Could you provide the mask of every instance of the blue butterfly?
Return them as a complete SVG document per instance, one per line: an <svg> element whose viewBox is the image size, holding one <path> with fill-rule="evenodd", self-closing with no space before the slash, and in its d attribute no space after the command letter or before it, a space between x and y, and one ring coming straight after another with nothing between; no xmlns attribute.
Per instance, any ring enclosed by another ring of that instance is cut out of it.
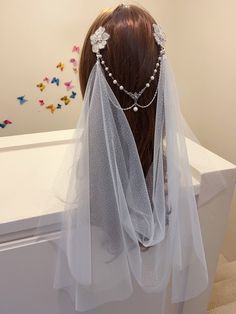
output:
<svg viewBox="0 0 236 314"><path fill-rule="evenodd" d="M59 78L53 77L51 81L52 85L54 82L58 87L59 85L59 81L60 83Z"/></svg>
<svg viewBox="0 0 236 314"><path fill-rule="evenodd" d="M6 124L4 124L0 123L0 127L3 128L7 127L6 126Z"/></svg>
<svg viewBox="0 0 236 314"><path fill-rule="evenodd" d="M57 109L61 109L62 105L61 104L57 104Z"/></svg>
<svg viewBox="0 0 236 314"><path fill-rule="evenodd" d="M76 92L72 91L72 95L71 93L70 98L73 98L73 100L76 96Z"/></svg>
<svg viewBox="0 0 236 314"><path fill-rule="evenodd" d="M21 105L28 101L28 100L25 99L25 96L21 96L17 97L17 99L18 100L20 105Z"/></svg>

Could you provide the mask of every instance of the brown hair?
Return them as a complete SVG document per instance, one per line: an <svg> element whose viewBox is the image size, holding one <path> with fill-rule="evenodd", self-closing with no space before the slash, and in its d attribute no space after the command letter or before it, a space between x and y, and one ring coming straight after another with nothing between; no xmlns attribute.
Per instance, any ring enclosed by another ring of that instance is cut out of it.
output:
<svg viewBox="0 0 236 314"><path fill-rule="evenodd" d="M94 33L99 26L104 26L110 36L105 49L101 51L103 57L107 65L115 78L129 91L133 92L141 90L149 80L159 56L161 47L156 44L153 34L153 28L152 24L156 23L152 16L145 10L137 6L133 5L126 6L122 4L113 9L106 10L99 15L90 27L85 39L81 54L79 73L80 84L82 96L84 96L86 87L90 72L96 61L96 55L92 52L90 40L90 36ZM156 105L156 97L152 104L148 107L144 109L141 108L136 112L129 110L124 111L132 131L139 154L144 174L146 176L153 159L154 136ZM116 86L112 82L111 78L105 73L107 80L111 87L119 102L123 107L127 107L133 104L133 100ZM148 104L153 97L157 86L157 81L159 77L159 70L155 79L140 97L139 102L142 105Z"/></svg>

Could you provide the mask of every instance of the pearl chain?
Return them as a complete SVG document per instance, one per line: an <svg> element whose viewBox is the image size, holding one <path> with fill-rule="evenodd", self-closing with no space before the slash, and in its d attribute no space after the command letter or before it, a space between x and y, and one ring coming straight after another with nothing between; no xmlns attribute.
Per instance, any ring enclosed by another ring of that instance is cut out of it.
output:
<svg viewBox="0 0 236 314"><path fill-rule="evenodd" d="M150 102L146 105L141 105L137 104L135 107L133 103L131 106L124 108L121 107L116 105L115 103L114 105L115 107L121 110L125 111L130 109L133 108L134 112L137 112L138 111L138 107L145 108L146 108L151 105L151 104L154 100L157 94L158 90L158 85L157 87L153 97ZM137 109L137 110L135 109L136 107Z"/></svg>
<svg viewBox="0 0 236 314"><path fill-rule="evenodd" d="M114 85L117 85L119 88L121 90L131 97L136 102L129 107L124 108L120 107L118 107L119 109L126 110L133 108L134 112L138 112L138 107L145 108L147 108L152 103L155 98L157 94L157 89L151 101L146 105L141 105L137 102L139 98L147 88L149 88L152 81L154 81L156 73L159 71L157 70L160 65L160 60L161 62L162 57L165 53L165 49L163 47L158 58L158 62L156 62L155 67L153 71L153 73L150 77L149 80L142 89L138 92L132 93L126 90L123 85L119 84L117 80L113 77L113 74L109 71L109 67L106 64L100 53L96 53L97 59L103 66L106 72L108 72L108 76L112 79Z"/></svg>

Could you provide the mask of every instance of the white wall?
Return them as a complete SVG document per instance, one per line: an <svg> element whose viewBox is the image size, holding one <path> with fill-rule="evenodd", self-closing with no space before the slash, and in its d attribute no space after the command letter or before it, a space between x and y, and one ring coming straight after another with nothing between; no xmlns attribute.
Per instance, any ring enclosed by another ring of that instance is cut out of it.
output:
<svg viewBox="0 0 236 314"><path fill-rule="evenodd" d="M69 59L75 56L71 51L74 44L82 46L84 37L91 23L103 8L118 5L119 1L103 1L55 0L25 0L21 1L15 0L5 0L0 2L0 36L1 40L0 61L1 74L0 83L0 107L0 123L6 119L12 120L13 124L0 129L0 136L12 135L71 128L75 127L79 114L81 102L81 97L70 104L62 110L56 110L53 115L44 107L52 103L56 105L62 96L66 95L64 86L58 87L50 84L42 93L35 85L41 82L45 75L50 77L59 76L63 82L72 79L78 90L78 76L74 74ZM158 3L153 0L142 0L140 4L145 3L145 7L153 13L158 13ZM16 97L25 94L29 101L22 106L18 104ZM55 67L59 61L65 62L65 69L62 73ZM41 108L37 101L42 98L45 100L46 105ZM164 9L159 12L165 13Z"/></svg>
<svg viewBox="0 0 236 314"><path fill-rule="evenodd" d="M235 90L236 82L236 44L235 40L236 30L236 2L233 0L201 0L197 1L189 0L179 0L177 1L167 1L171 6L172 13L167 26L169 42L169 53L175 71L181 99L182 108L186 118L203 145L228 160L236 164L236 96ZM231 252L230 247L235 247L236 231L236 189L235 191L224 244L224 251ZM236 255L232 253L225 256L230 259L236 259Z"/></svg>

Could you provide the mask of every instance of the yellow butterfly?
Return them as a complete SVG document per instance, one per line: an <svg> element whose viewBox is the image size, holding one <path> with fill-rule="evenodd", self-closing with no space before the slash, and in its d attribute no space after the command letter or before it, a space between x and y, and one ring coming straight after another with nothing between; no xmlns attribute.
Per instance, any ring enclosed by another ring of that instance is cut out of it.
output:
<svg viewBox="0 0 236 314"><path fill-rule="evenodd" d="M64 64L61 62L59 62L56 67L60 69L62 72L64 69Z"/></svg>
<svg viewBox="0 0 236 314"><path fill-rule="evenodd" d="M40 90L41 91L43 91L44 90L46 86L42 83L40 83L36 85Z"/></svg>
<svg viewBox="0 0 236 314"><path fill-rule="evenodd" d="M68 105L70 103L70 99L66 96L64 96L60 99L65 103L63 104Z"/></svg>
<svg viewBox="0 0 236 314"><path fill-rule="evenodd" d="M52 114L53 113L54 113L55 109L56 111L56 106L55 108L54 104L49 104L51 105L46 106L46 109L50 109Z"/></svg>

